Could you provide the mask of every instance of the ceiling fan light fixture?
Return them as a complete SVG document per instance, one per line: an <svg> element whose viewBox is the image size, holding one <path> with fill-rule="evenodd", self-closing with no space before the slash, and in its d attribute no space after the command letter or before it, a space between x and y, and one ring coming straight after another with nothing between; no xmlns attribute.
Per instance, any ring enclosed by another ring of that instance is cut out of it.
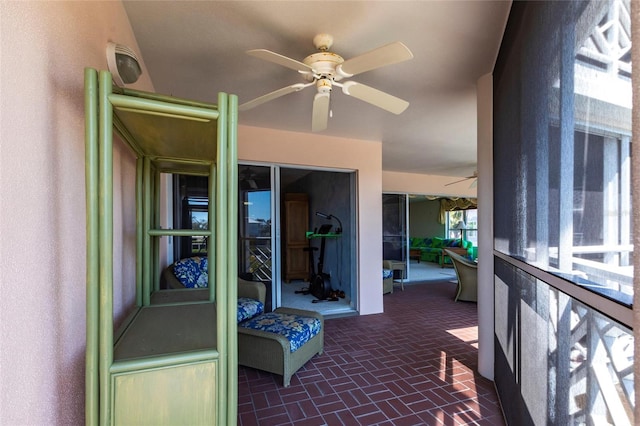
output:
<svg viewBox="0 0 640 426"><path fill-rule="evenodd" d="M332 83L330 79L323 78L325 79L318 79L316 83L318 93L330 93L332 89Z"/></svg>
<svg viewBox="0 0 640 426"><path fill-rule="evenodd" d="M326 51L320 51L312 54L303 59L303 63L312 68L313 72L312 77L319 78L341 78L335 74L336 67L343 63L344 59L340 55Z"/></svg>
<svg viewBox="0 0 640 426"><path fill-rule="evenodd" d="M409 106L409 102L371 87L353 81L339 82L346 76L351 76L385 66L398 63L413 58L411 51L403 44L399 42L395 42L370 51L364 54L345 60L339 55L329 51L333 41L333 37L327 34L318 34L314 39L314 43L318 51L307 56L302 62L265 49L255 49L247 51L249 55L295 70L303 75L308 84L316 84L317 92L314 97L312 112L312 132L326 130L328 118L332 115L330 107L330 96L333 85L342 88L343 93L395 114L400 114ZM244 103L239 106L239 111L244 111L293 92L295 85L290 85Z"/></svg>
<svg viewBox="0 0 640 426"><path fill-rule="evenodd" d="M133 50L126 46L118 44L108 41L106 49L107 62L108 68L116 85L122 87L127 84L135 83L139 78L142 72L137 56Z"/></svg>

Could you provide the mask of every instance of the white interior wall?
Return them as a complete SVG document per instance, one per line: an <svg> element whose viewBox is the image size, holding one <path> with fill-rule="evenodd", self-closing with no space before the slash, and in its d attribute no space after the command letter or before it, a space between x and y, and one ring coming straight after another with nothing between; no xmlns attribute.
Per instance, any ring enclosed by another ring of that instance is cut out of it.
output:
<svg viewBox="0 0 640 426"><path fill-rule="evenodd" d="M479 79L477 84L478 90L478 206L478 338L479 345L478 358L478 369L480 374L493 381L494 375L494 291L493 243L494 239L493 230L493 74L487 74Z"/></svg>

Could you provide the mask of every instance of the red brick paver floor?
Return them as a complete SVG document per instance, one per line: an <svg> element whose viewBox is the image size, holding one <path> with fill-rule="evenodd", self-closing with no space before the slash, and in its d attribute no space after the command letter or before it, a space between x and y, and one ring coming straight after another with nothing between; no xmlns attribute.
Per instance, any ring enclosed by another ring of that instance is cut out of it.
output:
<svg viewBox="0 0 640 426"><path fill-rule="evenodd" d="M452 301L456 284L442 281L422 284L406 285L404 293L398 289L384 297L385 313L325 320L325 346L323 355L314 357L292 377L290 387L283 389L281 376L239 366L238 424L242 426L259 425L327 425L331 426L388 425L505 425L493 383L477 374L477 304Z"/></svg>

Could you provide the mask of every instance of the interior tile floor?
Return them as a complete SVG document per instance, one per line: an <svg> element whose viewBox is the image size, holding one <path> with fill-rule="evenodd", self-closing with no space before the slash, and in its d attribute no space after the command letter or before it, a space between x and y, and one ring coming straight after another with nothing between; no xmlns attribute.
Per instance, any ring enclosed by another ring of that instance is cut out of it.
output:
<svg viewBox="0 0 640 426"><path fill-rule="evenodd" d="M305 294L295 293L298 291L307 290L309 286L309 282L296 280L289 283L283 283L281 289L281 306L299 309L318 311L326 316L339 315L346 314L351 312L356 313L350 297L340 298L336 301L324 301L313 303L318 299L310 294Z"/></svg>
<svg viewBox="0 0 640 426"><path fill-rule="evenodd" d="M405 291L398 291L384 296L384 314L326 319L325 324L325 346L323 355L314 357L292 377L290 387L283 389L281 376L239 366L238 424L242 426L257 425L463 425L504 425L503 419L493 383L477 374L477 319L476 304L452 301L456 283L446 279L405 286Z"/></svg>
<svg viewBox="0 0 640 426"><path fill-rule="evenodd" d="M408 275L405 279L405 283L419 283L425 281L438 281L446 279L451 280L456 280L456 275L453 266L449 265L445 265L445 267L441 267L438 263L421 261L419 262L413 260L408 263Z"/></svg>
<svg viewBox="0 0 640 426"><path fill-rule="evenodd" d="M326 316L343 316L349 314L356 314L356 309L352 300L347 292L347 297L331 302L326 301L324 302L314 303L315 297L309 294L301 294L296 292L304 289L308 289L309 283L305 281L296 280L289 283L283 283L281 287L281 306L289 307L293 308L318 311ZM442 268L439 264L431 262L417 262L414 260L407 265L408 269L405 274L404 285L411 285L415 283L422 283L426 281L440 281L446 279L456 283L455 269L449 265ZM401 291L401 287L400 280L396 280L394 287L394 291Z"/></svg>

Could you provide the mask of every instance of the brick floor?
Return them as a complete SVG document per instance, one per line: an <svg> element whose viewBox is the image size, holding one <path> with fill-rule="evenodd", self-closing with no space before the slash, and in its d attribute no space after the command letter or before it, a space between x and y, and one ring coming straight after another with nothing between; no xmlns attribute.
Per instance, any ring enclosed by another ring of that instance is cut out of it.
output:
<svg viewBox="0 0 640 426"><path fill-rule="evenodd" d="M281 376L239 366L238 424L242 426L261 425L327 425L331 426L390 425L505 425L503 420L493 383L477 374L477 304L453 301L455 284L443 281L407 285L404 292L398 290L383 297L385 313L325 320L325 346L323 355L314 357L292 377L290 387L283 389Z"/></svg>

